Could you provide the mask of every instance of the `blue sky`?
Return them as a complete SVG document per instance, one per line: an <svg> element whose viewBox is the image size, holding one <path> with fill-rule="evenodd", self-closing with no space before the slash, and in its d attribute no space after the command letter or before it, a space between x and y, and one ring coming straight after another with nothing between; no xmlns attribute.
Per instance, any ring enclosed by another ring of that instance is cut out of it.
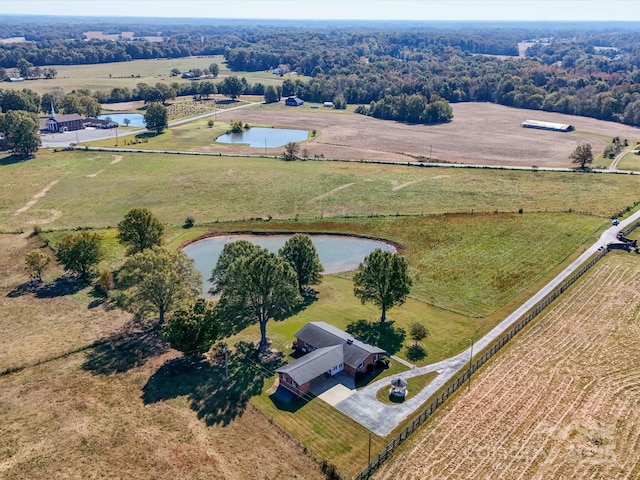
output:
<svg viewBox="0 0 640 480"><path fill-rule="evenodd" d="M390 0L140 0L1 0L0 5L0 14L41 14L64 15L184 17L217 18L296 19L460 20L535 20L570 21L605 20L640 21L640 2L635 0Z"/></svg>

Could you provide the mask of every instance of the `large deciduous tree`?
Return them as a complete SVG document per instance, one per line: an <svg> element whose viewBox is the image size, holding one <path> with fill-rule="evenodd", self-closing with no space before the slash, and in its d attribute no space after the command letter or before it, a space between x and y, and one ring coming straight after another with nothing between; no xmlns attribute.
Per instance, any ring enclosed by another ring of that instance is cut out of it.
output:
<svg viewBox="0 0 640 480"><path fill-rule="evenodd" d="M408 266L405 258L398 254L376 249L364 259L354 277L354 294L362 303L371 302L381 308L381 322L386 321L386 311L393 307L404 303L412 285L412 281L408 273Z"/></svg>
<svg viewBox="0 0 640 480"><path fill-rule="evenodd" d="M279 250L279 254L292 268L296 275L298 284L298 290L301 295L307 286L320 283L323 269L316 250L308 234L295 234L287 240L283 247Z"/></svg>
<svg viewBox="0 0 640 480"><path fill-rule="evenodd" d="M590 144L581 144L583 145L578 145L569 157L572 161L572 163L580 164L580 168L584 169L587 164L593 163L593 157L592 148Z"/></svg>
<svg viewBox="0 0 640 480"><path fill-rule="evenodd" d="M235 76L231 76L225 78L220 85L218 89L219 92L230 97L231 99L235 99L244 93L244 89L245 87L242 82L239 78Z"/></svg>
<svg viewBox="0 0 640 480"><path fill-rule="evenodd" d="M147 110L144 116L144 120L147 130L153 131L157 134L161 134L168 126L168 117L167 108L161 104L156 102L152 102L147 106Z"/></svg>
<svg viewBox="0 0 640 480"><path fill-rule="evenodd" d="M207 352L216 340L218 330L215 321L213 303L200 298L196 300L193 304L177 310L170 315L163 330L163 336L168 343L175 349L180 351L186 356L190 356L197 357Z"/></svg>
<svg viewBox="0 0 640 480"><path fill-rule="evenodd" d="M101 236L93 232L83 231L83 232L71 234L66 236L59 241L55 249L58 262L63 265L64 269L79 276L80 278L84 278L88 276L92 273L94 268L103 257L102 239Z"/></svg>
<svg viewBox="0 0 640 480"><path fill-rule="evenodd" d="M280 101L280 98L278 90L275 86L271 85L267 86L264 93L264 97L265 103L274 103Z"/></svg>
<svg viewBox="0 0 640 480"><path fill-rule="evenodd" d="M281 258L265 249L245 242L241 245L228 247L221 256L222 264L218 263L213 271L212 280L217 281L214 291L221 294L219 305L222 311L241 311L253 321L259 323L261 336L258 350L263 351L267 346L266 326L269 319L277 315L285 314L301 302L301 298L298 292L296 277L290 265Z"/></svg>
<svg viewBox="0 0 640 480"><path fill-rule="evenodd" d="M118 225L118 238L121 243L128 246L128 250L129 254L134 254L145 250L152 247L161 245L164 228L160 222L148 209L142 208L134 208L127 213L123 219Z"/></svg>
<svg viewBox="0 0 640 480"><path fill-rule="evenodd" d="M5 143L15 154L27 157L35 153L41 145L41 141L39 135L39 125L36 115L27 111L13 110L4 114L0 113L0 131L5 135Z"/></svg>
<svg viewBox="0 0 640 480"><path fill-rule="evenodd" d="M117 277L117 286L123 290L123 303L125 308L135 313L144 314L157 311L160 325L164 323L165 315L184 302L194 300L200 292L202 280L200 273L194 267L193 260L181 251L171 251L158 246L154 246L128 258L123 265Z"/></svg>

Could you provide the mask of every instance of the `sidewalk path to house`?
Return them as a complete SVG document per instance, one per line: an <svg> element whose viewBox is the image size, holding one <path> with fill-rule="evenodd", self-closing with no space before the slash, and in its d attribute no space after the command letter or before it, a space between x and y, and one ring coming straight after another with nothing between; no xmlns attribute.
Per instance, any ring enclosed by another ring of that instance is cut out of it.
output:
<svg viewBox="0 0 640 480"><path fill-rule="evenodd" d="M416 368L401 374L407 378L434 372L440 373L430 384L404 403L391 405L380 403L376 397L377 391L384 387L388 387L391 379L387 377L370 384L344 400L336 404L335 407L376 434L382 436L386 436L409 416L419 414L418 409L444 385L459 374L470 364L470 348L450 358L430 365ZM618 224L606 230L595 243L551 281L515 311L474 344L473 351L479 353L507 332L517 321L576 271L593 255L599 250L613 243L620 243L617 238L618 233L640 219L640 210Z"/></svg>

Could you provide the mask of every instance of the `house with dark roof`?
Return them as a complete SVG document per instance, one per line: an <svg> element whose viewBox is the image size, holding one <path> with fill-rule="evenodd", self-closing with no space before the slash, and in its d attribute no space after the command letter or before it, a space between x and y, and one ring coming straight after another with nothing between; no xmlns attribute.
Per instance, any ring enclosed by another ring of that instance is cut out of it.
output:
<svg viewBox="0 0 640 480"><path fill-rule="evenodd" d="M285 105L290 106L300 106L304 104L303 100L296 96L291 96L293 97L288 97L285 101Z"/></svg>
<svg viewBox="0 0 640 480"><path fill-rule="evenodd" d="M305 355L276 370L279 375L279 385L298 395L306 394L311 387L312 381L322 376L333 376L342 371L354 377L359 372L365 372L374 366L381 356L388 353L382 349L355 338L350 334L324 322L310 322L295 334L296 340L293 346Z"/></svg>

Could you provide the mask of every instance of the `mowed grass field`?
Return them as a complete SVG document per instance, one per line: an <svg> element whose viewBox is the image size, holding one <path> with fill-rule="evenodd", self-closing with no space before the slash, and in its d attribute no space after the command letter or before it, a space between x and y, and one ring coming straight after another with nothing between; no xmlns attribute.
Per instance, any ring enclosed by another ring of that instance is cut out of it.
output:
<svg viewBox="0 0 640 480"><path fill-rule="evenodd" d="M135 88L138 83L145 83L152 86L158 83L187 83L192 81L179 76L171 77L171 70L177 67L182 73L195 68L203 69L216 62L219 66L219 74L217 78L205 79L211 81L218 82L229 76L245 77L250 84L261 83L265 85L281 85L282 81L287 78L307 80L308 77L294 75L282 77L277 76L265 71L257 72L233 72L228 69L223 56L212 56L208 57L192 57L172 59L142 60L102 64L75 65L69 66L65 65L53 66L58 72L56 78L47 80L43 79L33 80L17 83L7 83L2 85L2 89L18 89L27 88L42 94L61 88L66 94L74 89L88 89L92 91L107 91L117 87Z"/></svg>
<svg viewBox="0 0 640 480"><path fill-rule="evenodd" d="M637 178L629 175L590 175L586 174L408 167L404 166L322 162L286 162L276 159L232 157L211 157L153 154L60 151L40 153L35 159L17 163L6 161L0 165L0 187L4 193L0 200L0 228L6 231L37 223L49 228L102 227L113 226L134 206L150 208L163 222L180 225L186 216L191 215L199 222L261 218L308 218L408 214L417 215L470 212L540 212L579 211L601 216L611 216L637 201Z"/></svg>
<svg viewBox="0 0 640 480"><path fill-rule="evenodd" d="M470 393L465 388L427 425L414 434L388 463L384 464L374 478L403 480L423 478L461 479L482 478L502 479L591 478L638 478L640 474L640 451L637 445L640 412L637 407L640 400L640 257L626 253L612 253L602 260L543 315L518 336L472 380Z"/></svg>

